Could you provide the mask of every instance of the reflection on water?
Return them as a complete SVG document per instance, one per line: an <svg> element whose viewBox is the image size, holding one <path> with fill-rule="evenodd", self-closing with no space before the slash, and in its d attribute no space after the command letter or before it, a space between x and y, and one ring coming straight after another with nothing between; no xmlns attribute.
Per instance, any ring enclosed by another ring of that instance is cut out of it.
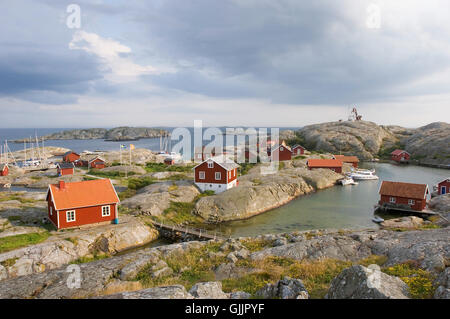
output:
<svg viewBox="0 0 450 319"><path fill-rule="evenodd" d="M428 184L430 188L438 182L449 176L449 171L447 170L415 166L401 166L384 163L363 163L362 168L375 168L380 180L376 181L360 181L359 185L349 186L338 186L323 190L299 198L284 206L246 220L231 222L217 226L216 229L234 237L243 236L252 236L267 233L276 233L301 230L332 228L336 229L351 228L374 228L379 227L371 221L374 206L379 199L378 191L383 180L397 181Z"/></svg>

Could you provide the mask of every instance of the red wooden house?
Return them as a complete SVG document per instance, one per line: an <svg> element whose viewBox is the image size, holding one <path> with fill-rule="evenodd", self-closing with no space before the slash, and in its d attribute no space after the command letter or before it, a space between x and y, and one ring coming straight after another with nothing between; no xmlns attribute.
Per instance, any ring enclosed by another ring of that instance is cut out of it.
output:
<svg viewBox="0 0 450 319"><path fill-rule="evenodd" d="M98 169L102 169L106 167L106 164L105 160L100 157L96 157L88 161L88 167L91 168Z"/></svg>
<svg viewBox="0 0 450 319"><path fill-rule="evenodd" d="M409 209L417 211L422 211L426 206L426 200L429 193L428 185L424 184L417 184L397 182L383 181L379 191L380 197L379 205L397 208Z"/></svg>
<svg viewBox="0 0 450 319"><path fill-rule="evenodd" d="M354 156L337 155L333 155L333 158L339 160L340 160L344 163L346 163L351 164L354 168L358 168L359 161L358 157Z"/></svg>
<svg viewBox="0 0 450 319"><path fill-rule="evenodd" d="M75 174L74 173L74 163L62 162L57 164L57 172L58 176L71 175Z"/></svg>
<svg viewBox="0 0 450 319"><path fill-rule="evenodd" d="M450 178L446 178L448 179L442 181L439 183L438 184L438 194L440 195L444 195L450 193Z"/></svg>
<svg viewBox="0 0 450 319"><path fill-rule="evenodd" d="M195 167L194 168L194 182L201 191L211 190L217 193L225 191L233 187L237 186L237 169L239 165L224 156L215 156L204 161Z"/></svg>
<svg viewBox="0 0 450 319"><path fill-rule="evenodd" d="M394 161L401 163L405 163L409 162L411 155L407 152L404 150L397 149L391 153L391 159Z"/></svg>
<svg viewBox="0 0 450 319"><path fill-rule="evenodd" d="M8 164L0 164L0 176L7 176L9 173L9 169Z"/></svg>
<svg viewBox="0 0 450 319"><path fill-rule="evenodd" d="M80 160L80 155L74 152L71 151L67 151L63 156L63 161L66 162L70 162L70 163L74 162L78 160Z"/></svg>
<svg viewBox="0 0 450 319"><path fill-rule="evenodd" d="M284 142L282 144L277 146L273 149L272 149L268 155L272 157L272 161L276 160L277 159L279 161L288 161L292 159L292 155L293 153L289 146L285 145Z"/></svg>
<svg viewBox="0 0 450 319"><path fill-rule="evenodd" d="M164 164L167 165L174 165L175 163L175 159L171 157L168 157L164 159Z"/></svg>
<svg viewBox="0 0 450 319"><path fill-rule="evenodd" d="M297 144L292 147L291 148L293 155L296 156L303 155L305 153L306 149L302 146Z"/></svg>
<svg viewBox="0 0 450 319"><path fill-rule="evenodd" d="M310 170L315 169L321 169L319 168L329 169L334 171L337 173L342 173L343 162L341 160L331 159L310 159L307 161L307 165Z"/></svg>
<svg viewBox="0 0 450 319"><path fill-rule="evenodd" d="M66 183L62 181L55 185L49 185L46 199L48 203L48 218L55 226L58 229L77 227L85 225L107 222L111 222L118 223L118 204L120 201L110 179L100 179L94 180L70 183Z"/></svg>

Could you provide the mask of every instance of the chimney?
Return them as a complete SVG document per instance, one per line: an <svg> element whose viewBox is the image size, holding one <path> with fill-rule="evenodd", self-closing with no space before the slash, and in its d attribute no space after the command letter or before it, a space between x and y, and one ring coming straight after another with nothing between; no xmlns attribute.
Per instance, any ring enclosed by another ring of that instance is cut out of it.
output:
<svg viewBox="0 0 450 319"><path fill-rule="evenodd" d="M65 189L65 181L59 181L59 189L61 190Z"/></svg>

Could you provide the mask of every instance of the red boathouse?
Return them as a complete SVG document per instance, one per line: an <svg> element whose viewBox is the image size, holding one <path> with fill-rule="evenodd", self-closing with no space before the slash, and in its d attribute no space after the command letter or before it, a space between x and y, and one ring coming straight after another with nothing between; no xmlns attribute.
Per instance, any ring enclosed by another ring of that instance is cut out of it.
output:
<svg viewBox="0 0 450 319"><path fill-rule="evenodd" d="M74 152L71 151L67 151L63 156L63 161L66 162L70 162L70 163L74 162L78 160L80 160L80 155Z"/></svg>
<svg viewBox="0 0 450 319"><path fill-rule="evenodd" d="M342 173L343 162L341 160L331 159L310 159L307 161L307 165L310 170L315 169L319 169L321 168L328 169L332 170L337 173Z"/></svg>
<svg viewBox="0 0 450 319"><path fill-rule="evenodd" d="M383 181L379 191L380 197L379 204L383 206L391 206L395 208L415 210L416 211L423 211L426 206L426 200L429 193L428 185L424 184L417 184L387 181Z"/></svg>
<svg viewBox="0 0 450 319"><path fill-rule="evenodd" d="M271 150L270 155L272 157L272 161L275 161L273 160L278 159L278 161L288 161L292 159L292 153L293 153L289 146L285 145L284 142L282 144L277 146L273 149Z"/></svg>
<svg viewBox="0 0 450 319"><path fill-rule="evenodd" d="M292 147L291 148L293 156L295 156L304 155L304 154L306 150L303 146L297 144Z"/></svg>
<svg viewBox="0 0 450 319"><path fill-rule="evenodd" d="M0 176L7 176L9 173L9 169L8 164L0 164Z"/></svg>
<svg viewBox="0 0 450 319"><path fill-rule="evenodd" d="M58 176L71 175L75 174L74 173L74 163L62 162L57 164L57 172Z"/></svg>
<svg viewBox="0 0 450 319"><path fill-rule="evenodd" d="M446 178L448 179L442 181L439 183L438 184L438 194L440 195L444 195L450 193L450 178Z"/></svg>
<svg viewBox="0 0 450 319"><path fill-rule="evenodd" d="M105 160L100 157L96 157L88 161L88 164L89 168L100 169L102 169L106 167L106 163Z"/></svg>
<svg viewBox="0 0 450 319"><path fill-rule="evenodd" d="M352 165L354 168L358 168L359 161L358 157L354 156L337 155L333 155L333 158L337 160L341 160L343 163L347 163Z"/></svg>
<svg viewBox="0 0 450 319"><path fill-rule="evenodd" d="M54 224L57 229L71 228L91 224L110 222L118 223L118 205L120 201L110 179L101 179L99 180L94 180L70 183L66 183L62 181L55 185L53 184L49 185L46 199L48 203L48 218Z"/></svg>
<svg viewBox="0 0 450 319"><path fill-rule="evenodd" d="M407 152L404 150L397 149L391 153L391 159L399 163L408 163L410 159L411 155Z"/></svg>

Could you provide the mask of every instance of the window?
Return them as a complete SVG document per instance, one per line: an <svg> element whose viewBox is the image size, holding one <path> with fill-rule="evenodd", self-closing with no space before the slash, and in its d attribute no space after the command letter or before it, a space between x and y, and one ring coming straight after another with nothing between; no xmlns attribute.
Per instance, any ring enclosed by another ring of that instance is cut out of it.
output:
<svg viewBox="0 0 450 319"><path fill-rule="evenodd" d="M390 197L390 203L396 203L396 198L394 197Z"/></svg>
<svg viewBox="0 0 450 319"><path fill-rule="evenodd" d="M214 168L214 163L212 162L208 162L208 168Z"/></svg>
<svg viewBox="0 0 450 319"><path fill-rule="evenodd" d="M203 179L201 180L205 179L205 172L204 171L200 171L199 174L199 179Z"/></svg>
<svg viewBox="0 0 450 319"><path fill-rule="evenodd" d="M51 205L50 208L50 214L52 217L53 210Z"/></svg>
<svg viewBox="0 0 450 319"><path fill-rule="evenodd" d="M229 179L233 178L232 177L232 175L231 171L227 174L229 175Z"/></svg>
<svg viewBox="0 0 450 319"><path fill-rule="evenodd" d="M221 180L221 172L216 172L215 175L215 180Z"/></svg>
<svg viewBox="0 0 450 319"><path fill-rule="evenodd" d="M415 205L415 200L411 199L408 200L408 205L413 206Z"/></svg>
<svg viewBox="0 0 450 319"><path fill-rule="evenodd" d="M102 217L110 216L110 207L109 205L107 206L102 206Z"/></svg>
<svg viewBox="0 0 450 319"><path fill-rule="evenodd" d="M74 222L76 220L75 211L76 210L71 210L73 211L67 211L66 214L66 221L69 222Z"/></svg>
<svg viewBox="0 0 450 319"><path fill-rule="evenodd" d="M285 149L282 147L280 147L280 151L283 151Z"/></svg>

